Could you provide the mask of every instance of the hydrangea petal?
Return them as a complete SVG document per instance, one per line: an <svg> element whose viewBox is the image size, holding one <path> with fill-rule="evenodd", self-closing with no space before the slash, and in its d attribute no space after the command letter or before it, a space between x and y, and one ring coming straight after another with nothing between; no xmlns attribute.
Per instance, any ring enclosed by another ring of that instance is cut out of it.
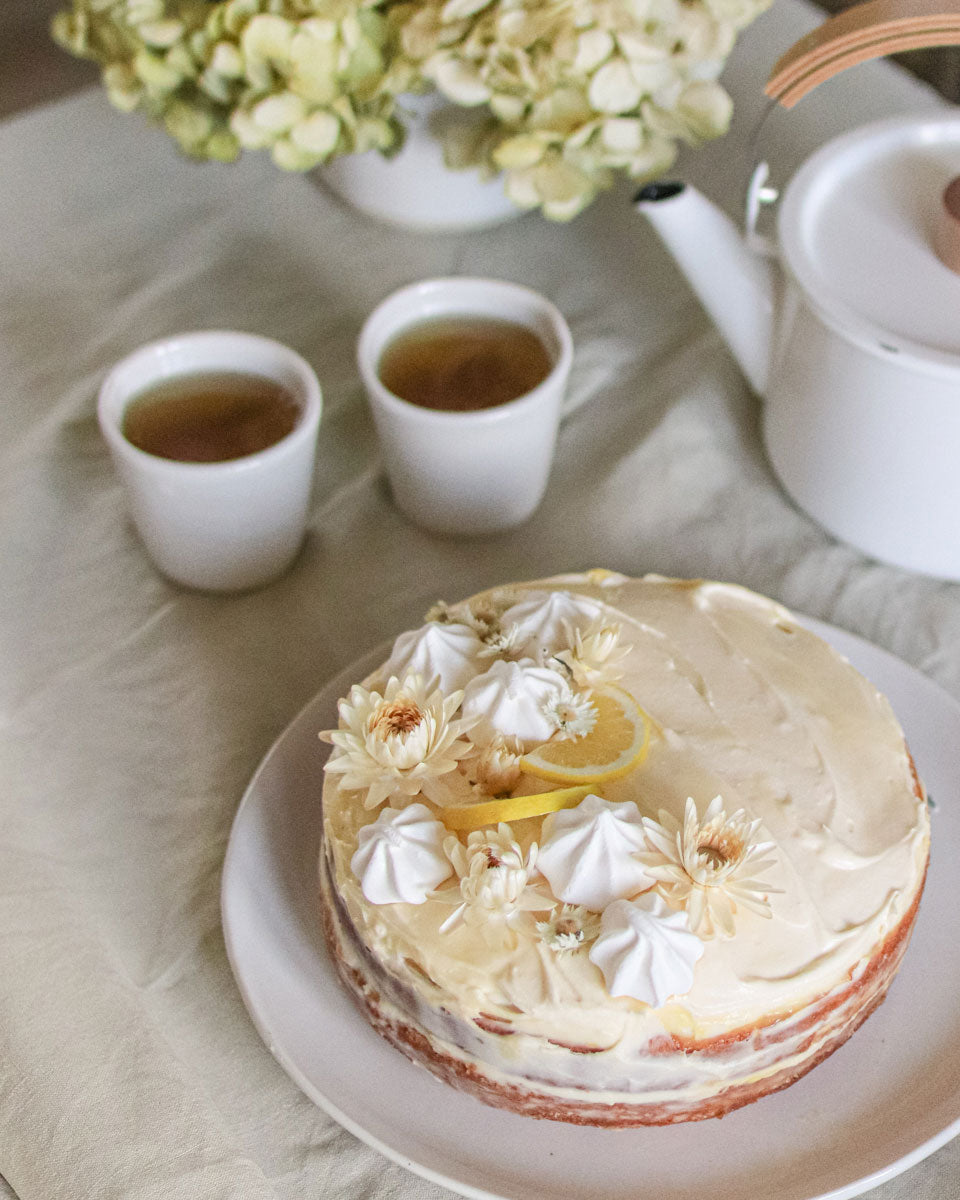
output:
<svg viewBox="0 0 960 1200"><path fill-rule="evenodd" d="M704 139L717 136L725 132L728 127L732 114L732 100L725 90L716 83L694 83L684 91L680 99L679 112L693 134L700 139Z"/></svg>
<svg viewBox="0 0 960 1200"><path fill-rule="evenodd" d="M630 111L636 108L639 103L643 93L635 79L628 64L621 59L614 59L601 66L592 78L589 90L589 99L594 108L600 112L615 114Z"/></svg>
<svg viewBox="0 0 960 1200"><path fill-rule="evenodd" d="M250 20L243 32L241 43L244 55L275 61L284 61L288 58L295 30L294 24L282 17L268 14L261 14Z"/></svg>
<svg viewBox="0 0 960 1200"><path fill-rule="evenodd" d="M267 97L255 105L250 114L254 124L266 131L278 134L287 132L305 116L305 104L301 98L289 92L285 92Z"/></svg>
<svg viewBox="0 0 960 1200"><path fill-rule="evenodd" d="M448 56L441 56L431 67L432 76L438 88L443 94L456 103L469 107L485 103L491 93L476 68L455 58Z"/></svg>
<svg viewBox="0 0 960 1200"><path fill-rule="evenodd" d="M156 48L166 49L174 45L184 34L185 28L181 21L170 19L142 22L138 28L139 35L147 45Z"/></svg>
<svg viewBox="0 0 960 1200"><path fill-rule="evenodd" d="M586 31L579 35L576 46L576 54L573 64L573 70L580 74L590 74L609 58L613 52L615 43L612 34L605 29L595 28Z"/></svg>
<svg viewBox="0 0 960 1200"><path fill-rule="evenodd" d="M341 125L337 117L325 111L316 111L295 125L290 134L290 139L299 150L326 157L333 151L339 138Z"/></svg>
<svg viewBox="0 0 960 1200"><path fill-rule="evenodd" d="M543 140L532 134L519 134L500 143L494 152L494 160L499 167L504 169L529 167L540 161L547 149Z"/></svg>
<svg viewBox="0 0 960 1200"><path fill-rule="evenodd" d="M473 16L489 6L492 0L447 0L440 11L440 19L444 22L454 21Z"/></svg>
<svg viewBox="0 0 960 1200"><path fill-rule="evenodd" d="M227 41L222 41L215 44L210 61L210 66L213 71L228 78L242 78L244 71L243 55L235 44Z"/></svg>

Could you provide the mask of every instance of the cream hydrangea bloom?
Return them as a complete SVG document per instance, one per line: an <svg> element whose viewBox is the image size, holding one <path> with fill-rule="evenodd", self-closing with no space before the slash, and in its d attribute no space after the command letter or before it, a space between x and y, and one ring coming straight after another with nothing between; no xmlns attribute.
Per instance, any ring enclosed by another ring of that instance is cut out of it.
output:
<svg viewBox="0 0 960 1200"><path fill-rule="evenodd" d="M504 172L507 192L520 208L541 208L546 216L564 221L577 213L620 172L639 180L667 170L681 141L696 143L725 132L730 118L730 99L716 81L738 31L767 6L768 0L544 0L499 0L483 4L469 0L427 0L390 10L400 29L399 48L423 76L458 106L487 106L493 131L486 147L494 164ZM455 147L449 153L462 160L463 151Z"/></svg>
<svg viewBox="0 0 960 1200"><path fill-rule="evenodd" d="M667 901L676 908L686 909L691 931L708 940L720 932L729 937L735 933L735 916L740 906L767 918L771 915L768 895L779 891L754 877L775 864L775 858L769 855L775 843L756 841L760 820L749 821L742 809L727 817L721 795L713 799L700 819L694 799L687 798L683 823L661 810L658 822L644 816L642 824L649 849L635 855Z"/></svg>
<svg viewBox="0 0 960 1200"><path fill-rule="evenodd" d="M306 171L340 154L376 149L388 153L403 143L403 94L435 88L476 120L446 123L441 135L450 164L504 172L506 193L522 208L538 208L557 221L572 218L620 173L639 180L667 170L680 142L697 143L726 131L732 105L717 79L738 32L767 6L770 0L71 0L53 23L53 35L69 52L99 62L109 97L123 111L139 110L163 124L187 153L201 158L235 159L242 149L266 149L280 168Z"/></svg>
<svg viewBox="0 0 960 1200"><path fill-rule="evenodd" d="M432 684L425 684L420 674L411 674L402 679L391 676L382 695L354 684L348 697L339 702L340 729L322 732L319 737L333 744L337 751L325 764L324 771L341 777L341 787L366 791L364 806L371 809L394 797L411 797L421 794L442 804L448 797L440 779L456 770L459 760L471 752L470 743L461 738L465 722L453 719L462 699L462 691L445 696Z"/></svg>

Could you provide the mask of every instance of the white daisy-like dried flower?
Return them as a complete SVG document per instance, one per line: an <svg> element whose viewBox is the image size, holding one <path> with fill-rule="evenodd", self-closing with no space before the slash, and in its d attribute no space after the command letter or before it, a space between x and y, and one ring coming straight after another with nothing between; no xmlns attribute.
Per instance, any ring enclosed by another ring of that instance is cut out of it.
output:
<svg viewBox="0 0 960 1200"><path fill-rule="evenodd" d="M434 894L434 898L458 904L455 910L439 927L445 933L463 923L475 927L484 927L490 924L509 927L521 912L547 910L556 903L553 899L527 887L534 872L538 849L534 842L525 856L508 823L500 823L496 829L470 832L466 846L455 835L447 838L443 847L458 876L460 888L449 888Z"/></svg>
<svg viewBox="0 0 960 1200"><path fill-rule="evenodd" d="M598 622L583 633L578 629L573 630L571 649L561 651L554 656L569 672L574 683L581 687L587 688L615 682L622 677L621 663L631 650L632 646L621 644L622 629L618 623L608 624Z"/></svg>
<svg viewBox="0 0 960 1200"><path fill-rule="evenodd" d="M588 696L565 687L546 699L540 708L556 729L556 737L560 740L572 740L583 737L590 733L596 724L598 714L595 706Z"/></svg>
<svg viewBox="0 0 960 1200"><path fill-rule="evenodd" d="M735 933L735 915L740 906L767 918L771 915L768 895L779 891L754 877L774 865L777 860L768 854L776 844L756 841L760 820L749 820L742 809L727 817L721 795L713 799L700 820L694 799L687 797L683 823L661 809L659 822L644 816L643 825L649 849L636 855L649 876L656 880L658 889L673 907L686 909L691 930L705 940L714 937L718 931L729 937Z"/></svg>
<svg viewBox="0 0 960 1200"><path fill-rule="evenodd" d="M436 623L443 624L452 623L458 620L451 607L444 600L438 600L427 612L424 617L425 623Z"/></svg>
<svg viewBox="0 0 960 1200"><path fill-rule="evenodd" d="M547 920L536 923L536 928L541 940L556 954L571 953L592 942L599 935L601 919L600 915L589 911L582 906L564 904L559 910L554 912Z"/></svg>
<svg viewBox="0 0 960 1200"><path fill-rule="evenodd" d="M325 763L325 771L341 776L342 788L368 791L363 805L373 809L389 798L400 796L411 797L423 793L428 799L447 793L438 780L456 769L459 761L471 752L470 744L460 736L465 730L464 721L452 719L462 699L460 690L445 697L432 681L427 685L419 674L390 678L382 695L354 684L348 698L339 701L340 729L320 733L321 739L330 742L339 750Z"/></svg>
<svg viewBox="0 0 960 1200"><path fill-rule="evenodd" d="M511 792L518 784L522 773L520 763L522 748L516 739L497 733L490 742L480 749L475 759L465 764L468 775L486 795L497 795Z"/></svg>

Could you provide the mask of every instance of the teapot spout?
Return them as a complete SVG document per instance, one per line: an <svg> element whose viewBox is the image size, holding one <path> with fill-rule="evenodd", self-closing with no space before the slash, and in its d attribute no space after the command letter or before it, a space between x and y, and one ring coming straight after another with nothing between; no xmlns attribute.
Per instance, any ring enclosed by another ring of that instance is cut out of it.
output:
<svg viewBox="0 0 960 1200"><path fill-rule="evenodd" d="M635 205L651 222L707 311L756 393L764 394L770 371L772 351L776 269L769 259L751 250L730 217L694 188L676 181L647 184L635 197Z"/></svg>

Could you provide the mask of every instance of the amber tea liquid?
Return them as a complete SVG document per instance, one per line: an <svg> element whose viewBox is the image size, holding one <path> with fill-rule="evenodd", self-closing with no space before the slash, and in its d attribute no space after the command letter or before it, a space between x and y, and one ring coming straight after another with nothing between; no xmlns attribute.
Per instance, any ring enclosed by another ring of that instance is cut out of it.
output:
<svg viewBox="0 0 960 1200"><path fill-rule="evenodd" d="M174 377L153 385L132 399L124 414L122 433L133 445L147 453L171 460L195 463L215 463L248 456L274 445L294 429L301 411L295 398L273 379L247 373L220 371Z"/></svg>
<svg viewBox="0 0 960 1200"><path fill-rule="evenodd" d="M504 319L467 315L459 315L428 320L403 331L386 346L378 363L378 375L385 386L396 396L424 408L453 412L467 412L498 406L522 396L540 384L549 375L553 365L549 353L537 335L524 326Z"/></svg>

